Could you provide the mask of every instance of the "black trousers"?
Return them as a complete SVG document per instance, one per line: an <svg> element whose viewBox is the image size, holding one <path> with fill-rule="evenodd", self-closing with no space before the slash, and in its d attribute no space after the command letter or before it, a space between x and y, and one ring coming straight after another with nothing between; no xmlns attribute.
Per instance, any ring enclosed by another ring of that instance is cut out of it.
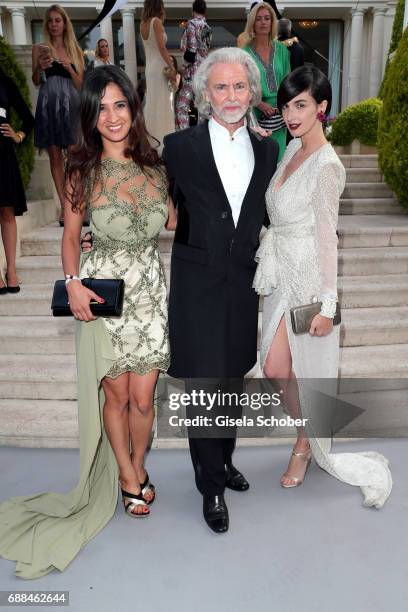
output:
<svg viewBox="0 0 408 612"><path fill-rule="evenodd" d="M190 453L195 473L195 481L198 489L202 494L217 495L224 493L226 477L226 466L232 465L232 456L236 442L236 427L230 426L221 428L211 427L211 437L206 437L204 429L188 428ZM242 409L236 399L243 390L243 381L239 379L225 379L216 381L208 379L206 380L186 381L185 389L187 393L203 391L212 394L216 394L222 401L216 401L210 411L206 411L205 406L195 407L187 407L186 414L188 418L193 418L199 414L207 416L215 422L215 416L240 418ZM227 406L223 400L226 396Z"/></svg>

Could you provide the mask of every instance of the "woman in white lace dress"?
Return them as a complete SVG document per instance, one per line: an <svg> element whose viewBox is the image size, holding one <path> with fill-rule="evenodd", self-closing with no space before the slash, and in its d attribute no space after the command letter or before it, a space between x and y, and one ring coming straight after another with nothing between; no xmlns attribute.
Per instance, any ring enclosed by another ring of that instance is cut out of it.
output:
<svg viewBox="0 0 408 612"><path fill-rule="evenodd" d="M278 93L278 107L294 139L290 143L267 191L266 200L271 224L263 239L257 254L258 266L254 281L255 291L264 296L263 323L261 347L261 364L266 378L279 380L286 408L294 416L311 417L314 407L300 379L337 379L339 363L339 326L333 326L337 297L337 225L339 200L345 185L345 170L334 150L325 138L322 123L330 110L331 88L327 78L316 67L304 66L295 70L283 81ZM382 506L390 493L392 482L387 460L379 453L330 453L331 439L315 433L313 419L309 419L309 427L305 430L300 428L287 470L280 480L283 487L293 487L301 484L312 456L323 469L343 481L362 488L366 505ZM315 295L322 304L321 311L313 320L308 334L295 335L291 329L290 308L311 303Z"/></svg>

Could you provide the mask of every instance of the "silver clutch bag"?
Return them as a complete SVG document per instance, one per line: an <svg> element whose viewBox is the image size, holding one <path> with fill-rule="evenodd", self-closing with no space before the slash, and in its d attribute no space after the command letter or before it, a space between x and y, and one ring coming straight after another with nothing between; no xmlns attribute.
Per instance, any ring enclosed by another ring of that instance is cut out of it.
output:
<svg viewBox="0 0 408 612"><path fill-rule="evenodd" d="M308 333L314 316L320 313L322 302L317 301L310 304L300 306L292 308L290 311L293 333L297 335ZM341 323L341 311L339 302L337 302L335 315L333 319L333 325L337 325Z"/></svg>

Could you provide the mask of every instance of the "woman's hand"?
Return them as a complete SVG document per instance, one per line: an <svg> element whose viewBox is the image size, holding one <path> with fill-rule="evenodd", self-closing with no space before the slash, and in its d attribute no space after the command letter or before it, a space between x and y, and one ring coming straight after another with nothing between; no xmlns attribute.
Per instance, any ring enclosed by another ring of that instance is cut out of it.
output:
<svg viewBox="0 0 408 612"><path fill-rule="evenodd" d="M104 303L105 300L89 289L85 287L77 280L71 280L67 285L67 289L69 304L72 313L75 318L82 321L91 321L96 320L97 317L90 311L90 301L95 300L99 303Z"/></svg>
<svg viewBox="0 0 408 612"><path fill-rule="evenodd" d="M6 123L0 125L0 131L3 136L10 138L18 145L21 141L19 137L11 126L10 124Z"/></svg>
<svg viewBox="0 0 408 612"><path fill-rule="evenodd" d="M70 61L66 59L61 59L57 58L57 61L68 71L71 76L76 75L76 73L73 69Z"/></svg>
<svg viewBox="0 0 408 612"><path fill-rule="evenodd" d="M333 319L318 314L312 319L311 326L309 331L310 335L317 336L326 336L332 331L333 327Z"/></svg>
<svg viewBox="0 0 408 612"><path fill-rule="evenodd" d="M40 70L42 71L47 69L51 67L53 62L53 59L50 53L45 50L46 49L40 47L39 52L37 59L37 63Z"/></svg>
<svg viewBox="0 0 408 612"><path fill-rule="evenodd" d="M274 115L278 112L278 109L265 102L261 102L257 107L262 113L268 117L270 117Z"/></svg>

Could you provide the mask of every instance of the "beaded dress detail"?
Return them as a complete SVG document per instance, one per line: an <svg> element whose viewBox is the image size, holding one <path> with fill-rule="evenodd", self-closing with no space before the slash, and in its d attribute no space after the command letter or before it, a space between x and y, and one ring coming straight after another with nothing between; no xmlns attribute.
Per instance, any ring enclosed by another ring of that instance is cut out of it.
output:
<svg viewBox="0 0 408 612"><path fill-rule="evenodd" d="M154 368L165 372L169 365L169 357L165 276L158 249L159 234L168 218L166 181L157 172L150 178L132 161L119 162L106 157L102 162L102 175L103 183L97 190L97 203L90 202L89 206L93 245L92 252L82 255L81 277L125 279L124 307L121 317L103 318L118 359L106 375L113 378L128 370L142 375Z"/></svg>
<svg viewBox="0 0 408 612"><path fill-rule="evenodd" d="M288 163L301 146L301 139L295 139L290 142L266 193L266 201L270 224L256 255L258 266L254 280L254 289L264 296L260 361L263 368L280 321L284 316L291 353L293 370L298 381L299 399L303 418L310 419L306 428L314 457L319 466L343 482L361 487L366 506L382 507L389 495L393 484L387 459L377 452L331 453L331 438L321 437L320 414L316 417L314 401L307 379L313 379L326 395L333 398L336 394L339 365L339 326L335 326L328 335L320 337L307 334L295 335L292 330L290 308L311 303L315 296L322 302L321 315L333 318L337 297L337 228L339 201L345 185L345 169L331 145L325 144L308 157L282 184L280 180Z"/></svg>

